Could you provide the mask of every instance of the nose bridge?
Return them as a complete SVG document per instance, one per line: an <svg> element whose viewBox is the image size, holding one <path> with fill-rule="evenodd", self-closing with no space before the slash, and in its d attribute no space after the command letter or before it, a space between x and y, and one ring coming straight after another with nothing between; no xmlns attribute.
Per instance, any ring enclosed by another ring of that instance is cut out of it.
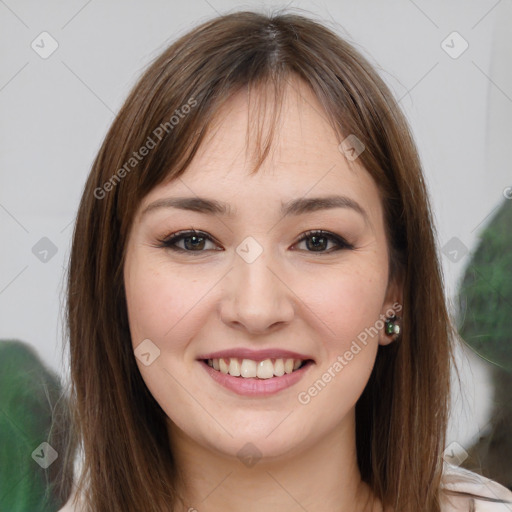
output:
<svg viewBox="0 0 512 512"><path fill-rule="evenodd" d="M275 294L275 282L276 278L269 268L272 264L271 260L273 259L270 254L270 250L266 249L252 261L244 259L244 257L239 257L235 264L237 273L237 277L240 281L237 284L237 292L240 298L246 298L256 303L258 298L267 299L271 300ZM276 265L274 260L274 268Z"/></svg>
<svg viewBox="0 0 512 512"><path fill-rule="evenodd" d="M244 325L246 329L253 331L264 330L277 323L290 321L293 315L293 307L288 289L278 277L281 266L275 252L267 247L265 248L253 238L249 237L237 247L233 271L230 276L230 282L227 299L227 304L224 310L224 320L228 322L236 322Z"/></svg>

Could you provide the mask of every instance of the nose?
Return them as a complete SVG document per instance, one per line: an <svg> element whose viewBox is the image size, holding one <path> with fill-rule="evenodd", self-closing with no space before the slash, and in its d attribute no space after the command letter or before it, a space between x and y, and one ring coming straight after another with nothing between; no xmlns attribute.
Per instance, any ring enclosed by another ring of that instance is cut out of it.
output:
<svg viewBox="0 0 512 512"><path fill-rule="evenodd" d="M236 254L233 270L226 277L225 291L220 310L221 317L224 323L233 328L242 329L253 334L268 332L289 323L294 317L294 294L286 280L283 272L275 260L266 257L267 251L263 251L259 257L250 264Z"/></svg>

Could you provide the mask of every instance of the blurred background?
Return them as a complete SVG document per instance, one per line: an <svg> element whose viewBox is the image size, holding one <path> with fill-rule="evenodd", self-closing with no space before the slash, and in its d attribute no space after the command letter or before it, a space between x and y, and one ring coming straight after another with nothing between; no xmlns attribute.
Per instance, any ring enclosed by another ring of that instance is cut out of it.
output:
<svg viewBox="0 0 512 512"><path fill-rule="evenodd" d="M187 2L98 0L32 2L23 0L0 0L0 235L4 241L0 253L0 340L0 365L1 398L0 403L0 510L36 510L28 504L15 508L19 496L39 492L51 478L53 462L60 459L44 444L61 385L68 379L62 319L65 275L74 219L85 180L107 130L128 93L148 63L169 44L197 24L216 15L242 9L269 11L280 7L314 17L345 37L371 61L394 93L409 121L421 155L433 206L449 304L468 346L457 354L461 369L462 387L454 386L453 406L445 460L482 473L512 488L511 408L512 334L512 242L509 227L512 223L512 32L512 0L450 1L435 0L339 1L242 2L221 0L191 0ZM26 454L22 468L8 463L22 453ZM56 510L50 496L47 510Z"/></svg>

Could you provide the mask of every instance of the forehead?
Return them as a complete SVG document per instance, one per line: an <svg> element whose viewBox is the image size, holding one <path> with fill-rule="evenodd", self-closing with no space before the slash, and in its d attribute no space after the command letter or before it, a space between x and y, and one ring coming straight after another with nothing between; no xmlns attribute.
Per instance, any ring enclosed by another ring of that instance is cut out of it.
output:
<svg viewBox="0 0 512 512"><path fill-rule="evenodd" d="M373 215L382 215L377 185L367 171L355 161L349 163L339 148L341 140L330 124L321 104L305 83L297 79L290 79L286 84L281 102L277 104L271 92L262 88L249 91L244 89L231 97L218 111L203 142L191 163L180 178L165 182L151 191L143 202L142 207L151 201L168 195L207 196L229 204L229 213L236 215L239 209L252 201L264 201L270 207L274 201L277 207L298 197L311 195L316 196L338 194L350 197L366 205L366 210ZM272 127L274 128L269 154L255 174L249 174L254 167L254 149L266 141Z"/></svg>
<svg viewBox="0 0 512 512"><path fill-rule="evenodd" d="M327 172L330 166L325 166L326 162L333 164L344 158L338 150L339 138L329 123L322 107L307 85L299 79L290 77L283 88L283 95L277 98L270 86L262 86L249 90L245 89L235 94L224 103L217 113L208 132L206 139L199 149L194 164L190 168L190 176L198 167L202 169L218 168L214 162L221 162L226 174L235 169L249 170L257 149L261 149L272 138L268 157L258 170L263 174L274 171L284 171L292 166L300 167L303 175L310 173L316 175L322 171ZM316 173L306 164L315 159L318 163Z"/></svg>

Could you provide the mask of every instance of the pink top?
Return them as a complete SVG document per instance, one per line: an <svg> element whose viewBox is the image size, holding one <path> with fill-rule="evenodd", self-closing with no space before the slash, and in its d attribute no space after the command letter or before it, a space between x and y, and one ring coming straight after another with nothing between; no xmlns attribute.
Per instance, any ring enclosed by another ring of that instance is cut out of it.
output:
<svg viewBox="0 0 512 512"><path fill-rule="evenodd" d="M512 491L498 483L468 470L449 464L445 463L443 474L443 486L446 491L456 491L461 494L454 495L449 492L444 493L444 500L442 508L442 512L512 512Z"/></svg>

